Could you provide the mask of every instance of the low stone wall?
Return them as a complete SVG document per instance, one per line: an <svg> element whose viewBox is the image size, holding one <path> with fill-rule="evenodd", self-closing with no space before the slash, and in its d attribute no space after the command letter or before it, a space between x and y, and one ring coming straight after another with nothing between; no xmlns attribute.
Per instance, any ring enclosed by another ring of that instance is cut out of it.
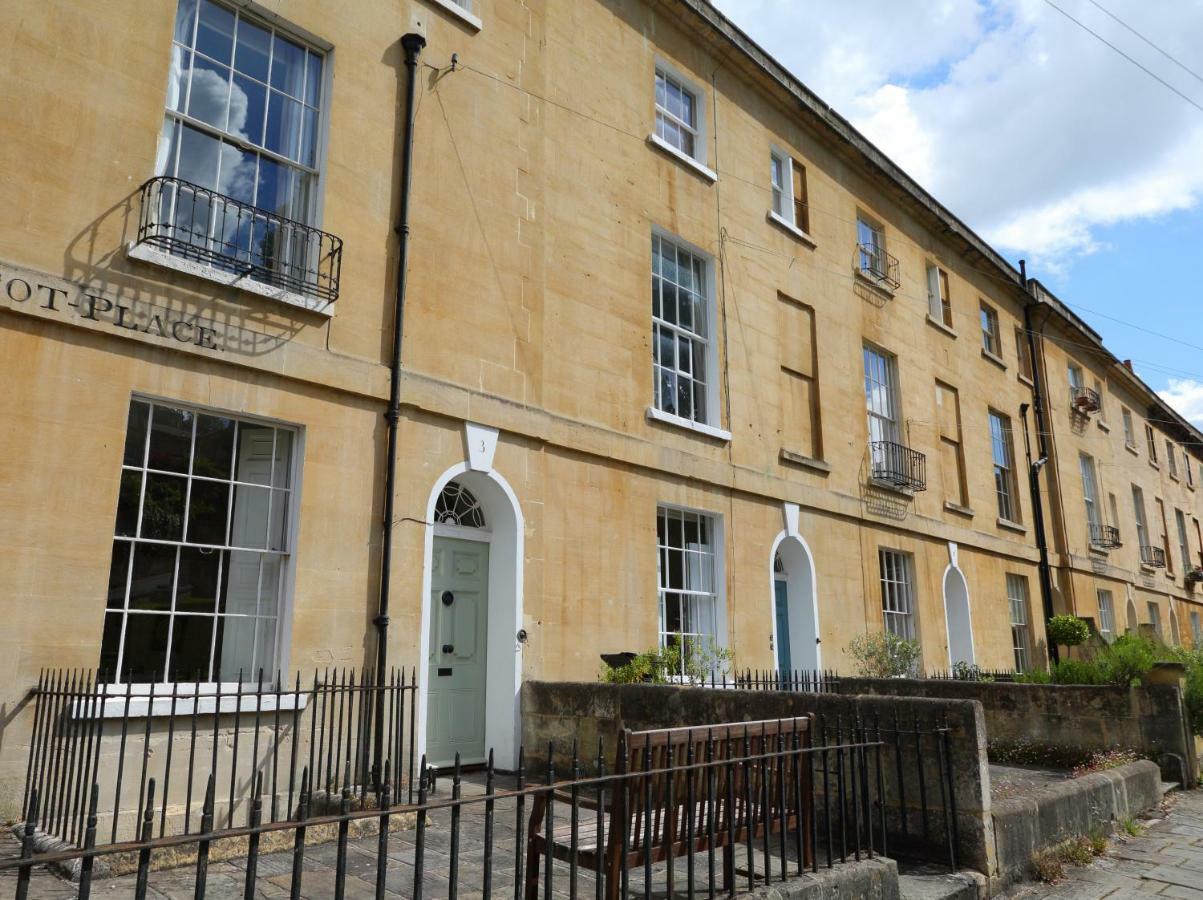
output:
<svg viewBox="0 0 1203 900"><path fill-rule="evenodd" d="M1112 831L1118 821L1153 807L1162 799L1158 767L1145 759L1113 769L1055 783L1020 798L996 801L993 806L994 834L998 871L989 879L992 894L1009 884L1030 877L1033 854L1070 838L1088 834L1093 830Z"/></svg>
<svg viewBox="0 0 1203 900"><path fill-rule="evenodd" d="M1180 783L1187 790L1196 784L1199 772L1194 739L1189 730L1180 686L1176 683L1146 685L1129 688L1110 686L1046 685L930 680L840 678L840 691L848 693L970 700L981 703L990 744L1006 745L1027 742L1079 753L1102 749L1131 749L1158 762L1164 778Z"/></svg>
<svg viewBox="0 0 1203 900"><path fill-rule="evenodd" d="M880 857L841 865L830 870L823 869L816 873L792 876L783 882L759 888L744 896L749 900L841 900L900 900L899 876L896 863L892 860Z"/></svg>
<svg viewBox="0 0 1203 900"><path fill-rule="evenodd" d="M637 730L794 717L814 713L820 718L819 736L834 744L836 721L846 727L856 720L885 728L898 719L904 726L928 729L947 724L960 862L988 874L995 870L985 726L980 703L969 701L730 690L670 686L579 683L526 682L522 689L522 726L530 776L534 778L545 768L548 743L554 744L557 769L566 772L574 739L584 760L594 758L600 745L610 766L622 728ZM886 778L888 807L902 807L910 813L910 838L914 838L918 820L918 800L921 790L931 810L943 809L940 779L931 776L939 762L939 751L927 743L921 756L928 776L921 781L912 765L904 765L902 782L895 777ZM886 822L892 849L909 836L894 819ZM943 825L938 814L932 817L932 840L943 842ZM886 759L892 777L896 771L893 760Z"/></svg>

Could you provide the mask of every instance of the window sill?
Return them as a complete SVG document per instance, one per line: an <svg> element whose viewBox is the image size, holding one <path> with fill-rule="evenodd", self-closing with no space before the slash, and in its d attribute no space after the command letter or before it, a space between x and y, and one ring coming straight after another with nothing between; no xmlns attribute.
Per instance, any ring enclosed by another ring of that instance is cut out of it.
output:
<svg viewBox="0 0 1203 900"><path fill-rule="evenodd" d="M110 719L126 717L143 718L167 717L173 714L177 716L192 715L194 708L198 715L211 715L216 711L222 714L232 714L236 712L265 712L303 710L307 707L308 695L304 693L247 693L239 698L236 685L200 683L200 697L192 697L196 683L174 685L177 691L174 701L170 694L171 685L157 685L153 704L149 697L149 685L136 685L131 688L127 708L126 687L118 685L109 685L98 714L91 699L76 700L72 708L72 716L77 719L92 718ZM216 709L217 699L212 694L216 690L220 692L220 709Z"/></svg>
<svg viewBox="0 0 1203 900"><path fill-rule="evenodd" d="M1021 373L1017 373L1017 379L1022 383L1026 385L1030 388L1034 388L1035 387L1033 379L1030 377Z"/></svg>
<svg viewBox="0 0 1203 900"><path fill-rule="evenodd" d="M655 134L650 134L647 139L648 143L686 165L711 183L717 182L718 174L694 158L674 147Z"/></svg>
<svg viewBox="0 0 1203 900"><path fill-rule="evenodd" d="M654 407L647 407L647 420L660 422L697 433L726 442L730 442L732 436L729 431L702 423L695 422L676 415L664 412Z"/></svg>
<svg viewBox="0 0 1203 900"><path fill-rule="evenodd" d="M1100 418L1101 419L1096 420L1097 427L1107 433L1110 433L1111 427L1108 423Z"/></svg>
<svg viewBox="0 0 1203 900"><path fill-rule="evenodd" d="M1178 475L1174 473L1169 473L1169 478L1175 482L1179 482L1180 480Z"/></svg>
<svg viewBox="0 0 1203 900"><path fill-rule="evenodd" d="M970 518L974 517L975 513L971 508L954 503L950 501L944 501L944 510L950 512Z"/></svg>
<svg viewBox="0 0 1203 900"><path fill-rule="evenodd" d="M1027 528L1021 524L1002 517L997 517L996 522L998 527L1020 534L1027 534Z"/></svg>
<svg viewBox="0 0 1203 900"><path fill-rule="evenodd" d="M877 292L888 299L894 299L896 290L883 283L871 274L861 269L859 265L854 268L856 279L861 283L866 285L871 289Z"/></svg>
<svg viewBox="0 0 1203 900"><path fill-rule="evenodd" d="M1137 446L1133 444L1125 443L1125 449L1129 452L1135 456L1139 456L1139 450Z"/></svg>
<svg viewBox="0 0 1203 900"><path fill-rule="evenodd" d="M773 210L769 210L767 214L768 220L785 230L791 235L810 248L814 250L817 246L816 240L807 232L799 228L794 224Z"/></svg>
<svg viewBox="0 0 1203 900"><path fill-rule="evenodd" d="M823 460L813 458L782 448L779 455L780 462L801 467L825 476L831 472L831 465Z"/></svg>
<svg viewBox="0 0 1203 900"><path fill-rule="evenodd" d="M1160 466L1158 462L1154 460L1150 460L1149 463L1150 467L1159 471L1160 471Z"/></svg>
<svg viewBox="0 0 1203 900"><path fill-rule="evenodd" d="M1109 557L1109 549L1092 544L1088 548L1088 552L1105 558Z"/></svg>
<svg viewBox="0 0 1203 900"><path fill-rule="evenodd" d="M483 26L482 20L477 16L450 0L429 0L432 4L448 12L463 22L476 31L480 31Z"/></svg>
<svg viewBox="0 0 1203 900"><path fill-rule="evenodd" d="M929 312L926 316L927 323L943 333L955 339L960 335L952 328L933 316Z"/></svg>
<svg viewBox="0 0 1203 900"><path fill-rule="evenodd" d="M1004 371L1008 368L1007 364L1002 358L983 347L980 352L982 357L983 358L991 362Z"/></svg>
<svg viewBox="0 0 1203 900"><path fill-rule="evenodd" d="M330 317L335 313L335 303L289 291L244 277L235 273L224 272L194 261L183 259L145 245L131 244L127 246L126 254L129 258L264 297L286 304Z"/></svg>
<svg viewBox="0 0 1203 900"><path fill-rule="evenodd" d="M913 499L916 492L912 489L905 487L901 487L889 481L882 479L870 477L868 483L874 487L909 499Z"/></svg>

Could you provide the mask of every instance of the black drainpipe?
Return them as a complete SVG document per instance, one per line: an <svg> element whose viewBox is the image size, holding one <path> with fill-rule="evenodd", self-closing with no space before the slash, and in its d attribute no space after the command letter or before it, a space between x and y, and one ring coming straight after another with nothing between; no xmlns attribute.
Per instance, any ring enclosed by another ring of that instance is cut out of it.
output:
<svg viewBox="0 0 1203 900"><path fill-rule="evenodd" d="M409 249L409 211L412 177L412 165L418 78L417 68L420 54L426 43L425 37L416 33L408 33L401 38L408 81L406 95L399 178L401 187L399 216L396 232L399 238L399 256L396 283L393 336L390 372L390 399L385 415L387 426L386 469L384 483L384 509L378 613L373 621L377 631L376 685L383 685L387 675L387 648L396 464L400 402L403 324ZM375 712L375 734L373 767L376 783L380 784L383 773L384 705L378 696Z"/></svg>
<svg viewBox="0 0 1203 900"><path fill-rule="evenodd" d="M1043 498L1040 491L1039 472L1049 461L1041 369L1038 358L1032 314L1035 302L1032 297L1024 259L1019 261L1023 289L1027 296L1024 306L1024 325L1031 363L1033 390L1033 403L1039 460L1032 462L1027 430L1026 404L1020 408L1024 423L1025 443L1028 448L1029 483L1033 507L1033 524L1036 543L1039 554L1039 577L1045 622L1054 617L1053 590L1044 518ZM1060 660L1057 646L1045 638L1050 661L1055 664Z"/></svg>

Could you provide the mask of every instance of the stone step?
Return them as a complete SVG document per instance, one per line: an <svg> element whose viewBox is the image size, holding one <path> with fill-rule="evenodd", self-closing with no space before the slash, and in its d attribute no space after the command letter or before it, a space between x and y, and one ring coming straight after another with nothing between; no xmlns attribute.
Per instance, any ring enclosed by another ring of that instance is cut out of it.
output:
<svg viewBox="0 0 1203 900"><path fill-rule="evenodd" d="M978 900L985 897L985 878L977 872L959 872L952 874L904 874L899 876L899 890L901 900Z"/></svg>

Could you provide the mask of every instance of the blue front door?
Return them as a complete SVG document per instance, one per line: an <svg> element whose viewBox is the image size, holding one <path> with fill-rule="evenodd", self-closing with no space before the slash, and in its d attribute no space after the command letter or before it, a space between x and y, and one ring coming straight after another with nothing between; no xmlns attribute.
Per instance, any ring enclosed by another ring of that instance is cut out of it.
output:
<svg viewBox="0 0 1203 900"><path fill-rule="evenodd" d="M783 579L778 579L774 581L775 589L775 608L777 651L777 663L779 671L787 672L792 670L790 643L790 635L787 582Z"/></svg>

